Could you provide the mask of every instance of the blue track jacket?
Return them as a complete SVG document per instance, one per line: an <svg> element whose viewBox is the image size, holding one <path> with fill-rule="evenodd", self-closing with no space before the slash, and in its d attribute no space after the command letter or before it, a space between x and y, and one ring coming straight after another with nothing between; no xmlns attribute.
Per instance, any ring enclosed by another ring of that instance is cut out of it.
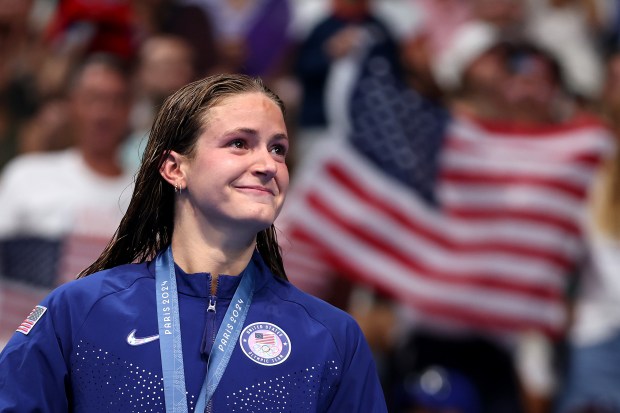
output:
<svg viewBox="0 0 620 413"><path fill-rule="evenodd" d="M23 330L29 333L16 332L0 355L0 412L165 412L155 293L155 266L153 262L125 265L97 273L57 288L42 302ZM266 266L259 254L255 253L249 265L258 267L254 296L241 336L235 346L230 362L207 410L215 413L253 412L288 412L379 413L387 411L371 352L357 324L349 315L322 301L300 291L289 283L274 276ZM234 276L219 276L216 296L210 296L211 275L205 273L188 275L176 266L188 408L193 411L207 371L207 360L220 325L240 279ZM209 301L215 304L215 311L207 311Z"/></svg>

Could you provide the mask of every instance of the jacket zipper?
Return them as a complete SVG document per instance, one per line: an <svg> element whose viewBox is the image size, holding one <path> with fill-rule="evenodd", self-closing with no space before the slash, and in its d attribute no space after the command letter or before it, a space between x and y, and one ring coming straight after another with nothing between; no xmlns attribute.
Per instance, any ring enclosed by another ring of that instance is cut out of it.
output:
<svg viewBox="0 0 620 413"><path fill-rule="evenodd" d="M207 314L208 322L211 323L211 348L209 352L209 359L210 361L211 354L216 337L216 310L217 292L219 285L219 276L216 282L215 289L211 291L211 294L209 298L209 302L207 310ZM207 403L206 408L204 413L213 413L213 402L211 398ZM197 413L203 413L202 411Z"/></svg>

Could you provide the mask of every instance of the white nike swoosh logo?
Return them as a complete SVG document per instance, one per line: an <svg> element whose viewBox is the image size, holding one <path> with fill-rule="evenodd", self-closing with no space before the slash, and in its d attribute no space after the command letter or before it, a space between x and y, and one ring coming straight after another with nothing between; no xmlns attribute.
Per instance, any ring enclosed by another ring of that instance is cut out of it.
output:
<svg viewBox="0 0 620 413"><path fill-rule="evenodd" d="M135 336L135 334L137 330L135 329L131 331L127 337L127 343L132 346L137 346L152 342L159 339L159 335L154 335L145 337L141 337L139 338Z"/></svg>

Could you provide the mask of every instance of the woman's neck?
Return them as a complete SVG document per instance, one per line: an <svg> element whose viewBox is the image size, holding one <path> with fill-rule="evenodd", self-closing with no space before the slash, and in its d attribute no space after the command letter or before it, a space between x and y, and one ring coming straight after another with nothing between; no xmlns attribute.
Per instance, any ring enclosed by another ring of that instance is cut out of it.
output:
<svg viewBox="0 0 620 413"><path fill-rule="evenodd" d="M180 229L176 228L172 241L172 249L175 262L187 273L207 272L212 274L214 279L220 274L237 275L243 271L251 259L255 245L254 239L242 243L224 242L220 239L195 239L194 237L184 236Z"/></svg>
<svg viewBox="0 0 620 413"><path fill-rule="evenodd" d="M203 242L194 242L191 237L175 236L178 232L175 230L172 241L172 250L175 263L181 267L186 273L190 274L202 272L206 272L211 274L211 295L217 295L217 285L219 274L234 275L239 275L247 266L251 258L254 248L254 242L242 247L227 247L222 244L211 244Z"/></svg>

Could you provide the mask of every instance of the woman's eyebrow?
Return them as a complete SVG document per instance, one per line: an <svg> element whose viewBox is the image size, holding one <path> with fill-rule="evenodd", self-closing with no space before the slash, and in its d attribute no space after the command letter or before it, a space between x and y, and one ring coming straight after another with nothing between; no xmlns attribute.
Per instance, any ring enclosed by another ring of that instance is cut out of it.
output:
<svg viewBox="0 0 620 413"><path fill-rule="evenodd" d="M254 129L246 127L239 127L226 132L225 134L227 135L237 133L243 133L255 136L259 135L258 131ZM270 137L270 138L281 140L279 139L287 140L289 139L286 133L277 133Z"/></svg>

